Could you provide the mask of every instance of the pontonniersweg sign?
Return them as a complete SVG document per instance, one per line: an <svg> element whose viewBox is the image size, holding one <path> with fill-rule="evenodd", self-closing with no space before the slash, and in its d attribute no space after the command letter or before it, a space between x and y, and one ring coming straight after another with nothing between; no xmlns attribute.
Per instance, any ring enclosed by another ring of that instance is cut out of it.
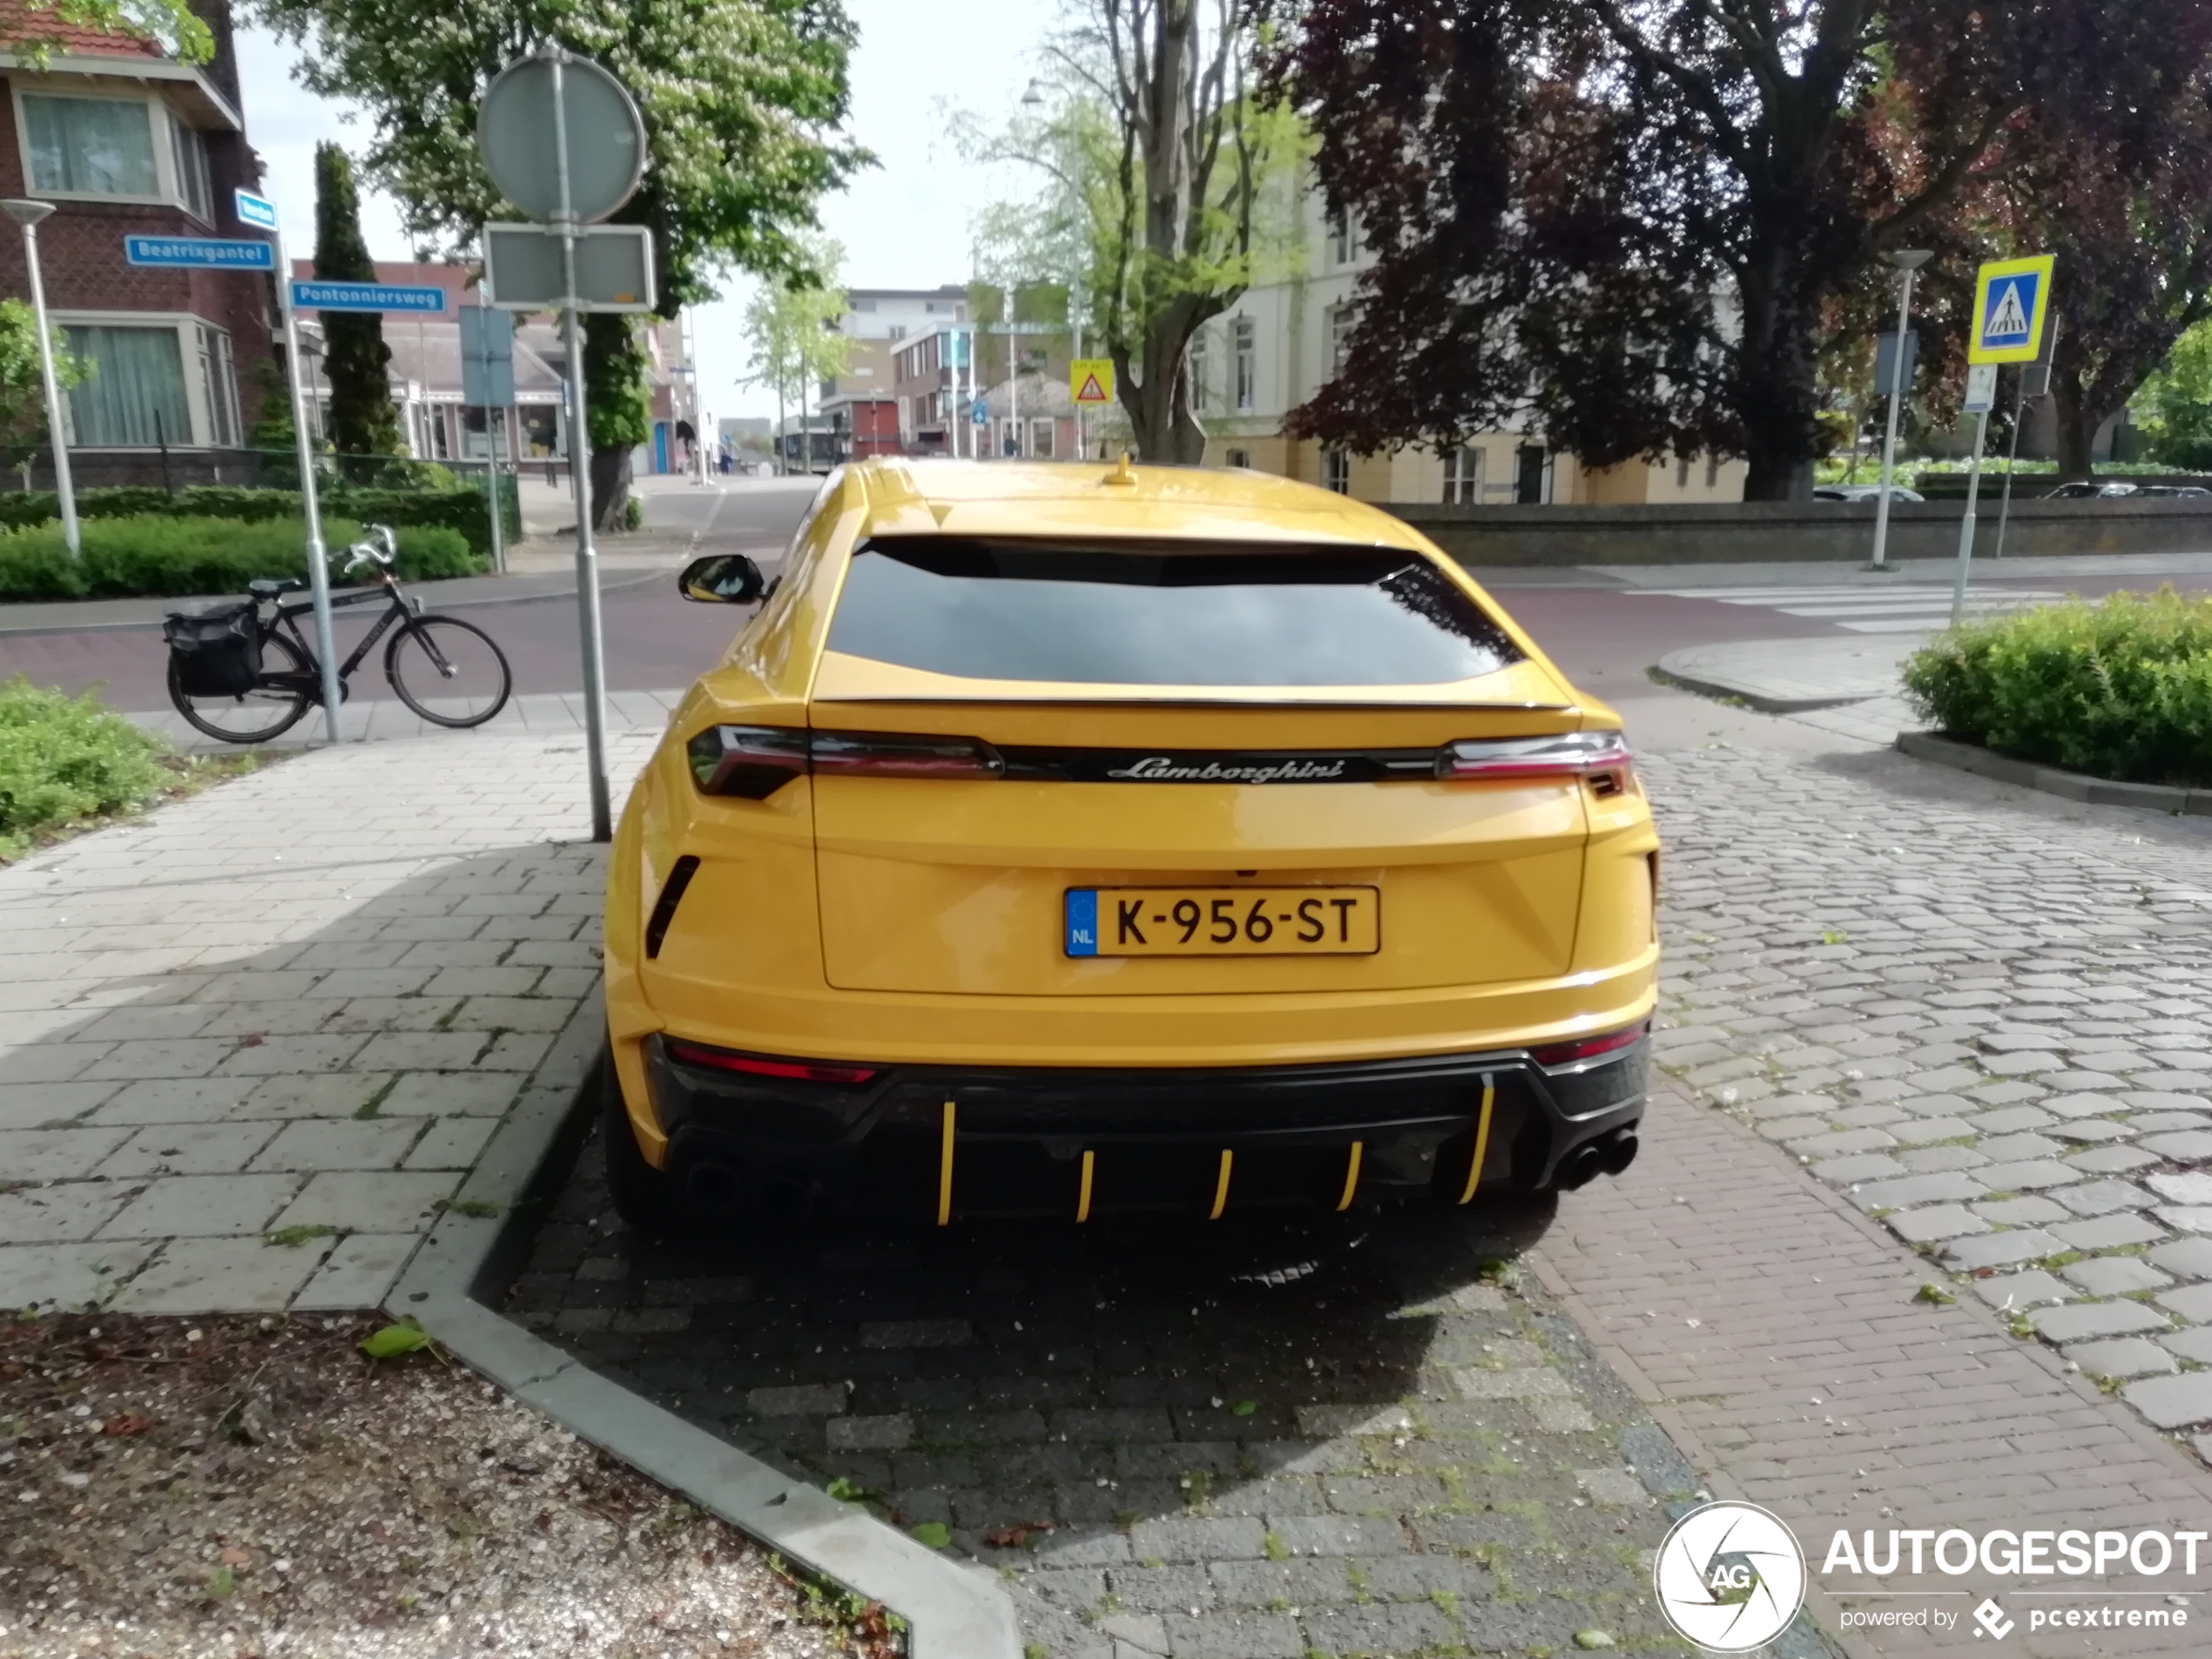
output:
<svg viewBox="0 0 2212 1659"><path fill-rule="evenodd" d="M297 280L291 284L294 307L327 311L370 312L396 312L441 314L447 310L446 291L439 287Z"/></svg>

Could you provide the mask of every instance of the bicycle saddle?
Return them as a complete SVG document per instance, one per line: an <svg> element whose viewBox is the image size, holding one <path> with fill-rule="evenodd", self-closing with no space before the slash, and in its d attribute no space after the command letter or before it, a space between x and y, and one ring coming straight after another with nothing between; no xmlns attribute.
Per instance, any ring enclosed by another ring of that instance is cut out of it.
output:
<svg viewBox="0 0 2212 1659"><path fill-rule="evenodd" d="M302 580L293 578L278 579L260 579L251 581L246 584L249 593L258 599L272 599L281 594L302 590L307 585Z"/></svg>

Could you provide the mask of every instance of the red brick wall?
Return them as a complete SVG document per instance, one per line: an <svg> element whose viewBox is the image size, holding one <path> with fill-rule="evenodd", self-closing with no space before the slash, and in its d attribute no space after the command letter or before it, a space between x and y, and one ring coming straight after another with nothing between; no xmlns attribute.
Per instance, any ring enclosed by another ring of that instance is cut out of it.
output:
<svg viewBox="0 0 2212 1659"><path fill-rule="evenodd" d="M259 185L259 163L242 133L206 133L219 223L211 230L178 207L63 200L37 232L47 303L51 310L133 310L191 314L230 330L243 419L249 425L255 417L254 362L271 357L272 279L260 273L132 266L125 258L123 239L129 234L241 236L252 234L235 220L232 191ZM0 96L0 196L28 196L12 96ZM0 225L0 294L29 298L22 236L10 226Z"/></svg>

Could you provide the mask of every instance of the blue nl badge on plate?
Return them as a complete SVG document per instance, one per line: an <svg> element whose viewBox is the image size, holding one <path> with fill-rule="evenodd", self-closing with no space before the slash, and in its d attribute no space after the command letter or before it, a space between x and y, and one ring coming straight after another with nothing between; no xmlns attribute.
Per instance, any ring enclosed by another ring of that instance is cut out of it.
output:
<svg viewBox="0 0 2212 1659"><path fill-rule="evenodd" d="M1069 956L1089 957L1097 955L1097 894L1095 889L1072 889L1065 891L1065 954Z"/></svg>

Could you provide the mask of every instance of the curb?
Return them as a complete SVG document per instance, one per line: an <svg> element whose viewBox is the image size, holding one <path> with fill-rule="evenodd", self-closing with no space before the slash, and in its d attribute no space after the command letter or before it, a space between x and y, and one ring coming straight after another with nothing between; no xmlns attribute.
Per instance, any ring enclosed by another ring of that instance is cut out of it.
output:
<svg viewBox="0 0 2212 1659"><path fill-rule="evenodd" d="M1894 747L1908 756L2085 804L2121 806L2177 815L2212 817L2212 789L2189 789L2109 780L2003 757L1983 747L1928 733L1898 733Z"/></svg>
<svg viewBox="0 0 2212 1659"><path fill-rule="evenodd" d="M516 1398L808 1570L887 1606L908 1623L911 1659L1022 1659L1022 1644L1011 1600L995 1581L968 1570L859 1509L788 1476L601 1376L496 1312L482 1299L516 1267L587 1130L604 1012L596 990L562 1031L455 1198L495 1206L488 1217L447 1210L388 1297L387 1311L411 1315L448 1350Z"/></svg>
<svg viewBox="0 0 2212 1659"><path fill-rule="evenodd" d="M1671 653L1659 664L1647 670L1647 676L1656 683L1701 695L1719 698L1731 698L1758 711L1778 714L1798 713L1849 705L1869 700L1878 693L1856 693L1845 696L1803 698L1776 698L1757 693L1721 679L1709 679L1676 672L1665 665L1680 653Z"/></svg>
<svg viewBox="0 0 2212 1659"><path fill-rule="evenodd" d="M11 625L0 623L0 638L131 631L158 631L163 625L160 618L143 621L113 622L91 622L71 625ZM530 593L430 601L428 609L445 610L513 604L574 597L577 590L572 587ZM602 595L661 580L665 573L658 570L620 580L603 580L600 586ZM228 596L175 596L170 601L179 606L206 603Z"/></svg>

